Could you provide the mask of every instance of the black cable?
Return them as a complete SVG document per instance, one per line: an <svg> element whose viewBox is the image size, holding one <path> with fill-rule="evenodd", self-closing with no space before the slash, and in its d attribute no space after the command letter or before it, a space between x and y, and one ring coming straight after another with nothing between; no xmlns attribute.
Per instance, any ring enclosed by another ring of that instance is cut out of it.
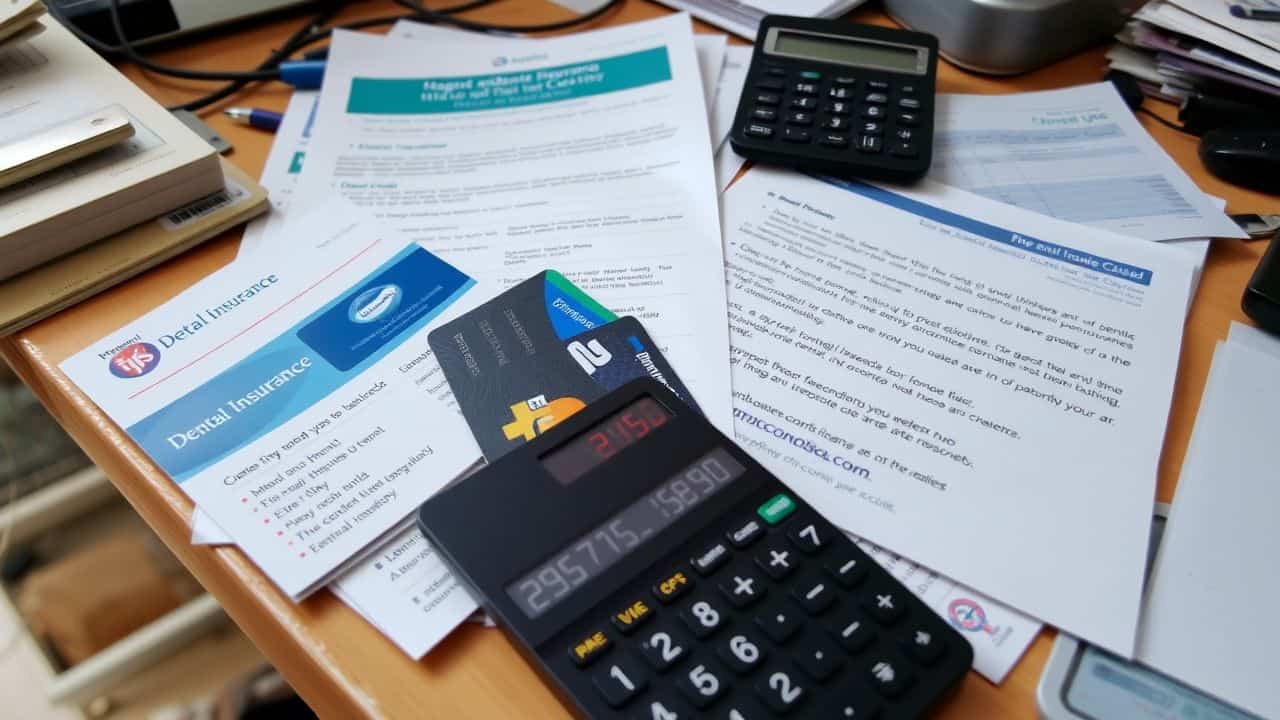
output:
<svg viewBox="0 0 1280 720"><path fill-rule="evenodd" d="M331 20L342 7L337 3L331 3L328 7L311 18L309 22L298 29L277 49L260 64L258 70L277 65L288 57L293 51L294 44L313 33ZM236 80L213 92L179 105L167 109L172 110L183 110L194 112L231 96L251 83L246 80Z"/></svg>
<svg viewBox="0 0 1280 720"><path fill-rule="evenodd" d="M246 71L211 71L193 70L156 63L145 58L125 34L120 9L120 0L109 0L108 6L112 27L120 45L109 45L83 31L66 17L56 2L47 4L50 14L86 44L103 54L120 54L147 70L160 74L198 81L229 81L223 87L209 94L168 109L195 111L229 97L253 82L279 79L279 64L303 48L330 38L334 29L356 30L391 24L406 19L427 23L445 24L471 31L494 33L522 33L545 32L567 29L593 21L621 4L624 0L607 0L595 9L564 21L523 26L476 22L452 16L492 4L499 0L469 0L446 8L432 9L423 6L419 0L394 0L412 12L406 14L363 19L332 27L323 27L341 7L344 0L335 0L329 8L318 14L254 69Z"/></svg>
<svg viewBox="0 0 1280 720"><path fill-rule="evenodd" d="M127 39L120 15L120 0L109 0L108 9L112 27L119 41L118 50L129 59L145 69L183 79L211 81L235 80L271 80L279 77L279 67L248 71L213 71L193 70L163 65L149 61L138 52L131 41Z"/></svg>
<svg viewBox="0 0 1280 720"><path fill-rule="evenodd" d="M531 25L505 25L493 23L483 23L450 16L441 11L432 10L422 6L419 0L395 0L396 4L411 10L422 17L423 21L450 25L463 29L489 33L526 33L549 32L572 28L592 21L621 5L624 0L607 0L595 9L566 20L550 23Z"/></svg>
<svg viewBox="0 0 1280 720"><path fill-rule="evenodd" d="M1139 107L1137 112L1141 112L1151 117L1161 124L1171 129L1195 137L1199 137L1189 130L1182 126L1175 124L1163 117L1144 107Z"/></svg>

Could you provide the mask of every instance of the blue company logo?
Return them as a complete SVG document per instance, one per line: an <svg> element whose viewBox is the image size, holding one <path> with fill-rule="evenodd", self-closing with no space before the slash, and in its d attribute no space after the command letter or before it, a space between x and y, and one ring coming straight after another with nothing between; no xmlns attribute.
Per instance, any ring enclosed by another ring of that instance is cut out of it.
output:
<svg viewBox="0 0 1280 720"><path fill-rule="evenodd" d="M506 65L510 62L509 58L505 56L498 56L493 58L492 63L492 67L502 67Z"/></svg>
<svg viewBox="0 0 1280 720"><path fill-rule="evenodd" d="M371 288L358 295L352 302L349 308L348 317L352 322L363 324L374 322L398 308L404 293L400 287L394 284L386 284Z"/></svg>
<svg viewBox="0 0 1280 720"><path fill-rule="evenodd" d="M109 370L114 376L127 379L139 377L147 374L157 367L160 357L160 351L154 344L143 342L135 342L121 349L109 360Z"/></svg>

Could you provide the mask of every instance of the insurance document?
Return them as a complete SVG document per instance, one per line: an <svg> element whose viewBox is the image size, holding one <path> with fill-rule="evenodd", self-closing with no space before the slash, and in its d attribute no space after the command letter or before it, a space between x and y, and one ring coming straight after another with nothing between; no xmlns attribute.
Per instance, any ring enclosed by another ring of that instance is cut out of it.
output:
<svg viewBox="0 0 1280 720"><path fill-rule="evenodd" d="M725 194L736 435L751 453L844 528L1026 613L1128 657L1133 653L1156 472L1170 403L1194 261L1183 251L1066 223L929 182L910 192L755 168Z"/></svg>
<svg viewBox="0 0 1280 720"><path fill-rule="evenodd" d="M938 95L933 165L930 179L1050 216L1149 240L1201 237L1245 237L1241 230L1208 198L1146 132L1109 82L1055 90L1001 95Z"/></svg>
<svg viewBox="0 0 1280 720"><path fill-rule="evenodd" d="M477 279L489 297L547 267L556 269L618 315L635 315L645 324L714 423L727 429L732 424L720 230L705 100L688 16L674 15L601 31L499 47L488 44L451 46L446 56L427 44L398 42L358 33L335 32L311 145L295 196L317 204L341 194Z"/></svg>
<svg viewBox="0 0 1280 720"><path fill-rule="evenodd" d="M333 207L294 222L294 237L306 239L307 248L237 262L71 357L60 366L288 596L300 598L406 518L420 503L475 461L479 451L463 423L426 420L456 420L456 413L416 383L416 367L427 353L426 334L434 321L474 287L473 279L424 249L357 219L351 208Z"/></svg>

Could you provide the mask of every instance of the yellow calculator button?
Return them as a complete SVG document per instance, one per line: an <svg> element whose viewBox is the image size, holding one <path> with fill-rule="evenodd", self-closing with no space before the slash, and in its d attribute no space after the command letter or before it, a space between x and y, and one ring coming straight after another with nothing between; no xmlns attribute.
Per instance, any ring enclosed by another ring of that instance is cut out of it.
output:
<svg viewBox="0 0 1280 720"><path fill-rule="evenodd" d="M656 597L664 604L670 603L692 586L692 581L683 571L678 571L654 585L653 590Z"/></svg>
<svg viewBox="0 0 1280 720"><path fill-rule="evenodd" d="M586 636L583 640L572 645L569 652L571 658L578 667L585 667L609 649L611 642L606 634L602 631L596 631Z"/></svg>
<svg viewBox="0 0 1280 720"><path fill-rule="evenodd" d="M637 600L613 615L612 620L615 627L624 634L629 634L651 617L653 613L652 607L642 600Z"/></svg>

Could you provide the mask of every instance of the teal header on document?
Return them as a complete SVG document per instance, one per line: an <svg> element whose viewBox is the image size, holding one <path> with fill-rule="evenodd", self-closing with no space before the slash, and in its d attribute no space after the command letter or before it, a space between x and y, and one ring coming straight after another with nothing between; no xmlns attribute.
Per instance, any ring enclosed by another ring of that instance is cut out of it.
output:
<svg viewBox="0 0 1280 720"><path fill-rule="evenodd" d="M526 106L586 97L641 87L671 80L672 74L666 46L579 63L523 71L458 77L408 78L353 78L346 112L357 114L428 114L479 111ZM494 64L506 63L506 57L497 57Z"/></svg>

